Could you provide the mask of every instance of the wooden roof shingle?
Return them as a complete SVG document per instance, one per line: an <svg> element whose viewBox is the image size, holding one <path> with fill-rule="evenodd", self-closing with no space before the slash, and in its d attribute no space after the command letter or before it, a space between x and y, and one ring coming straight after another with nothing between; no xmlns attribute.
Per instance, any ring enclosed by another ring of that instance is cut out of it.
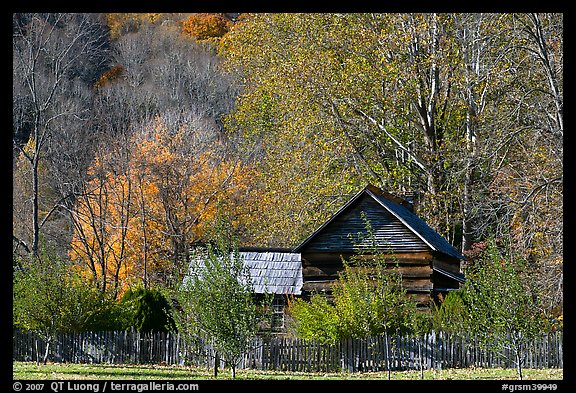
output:
<svg viewBox="0 0 576 393"><path fill-rule="evenodd" d="M301 259L301 254L278 250L268 251L264 249L256 251L239 251L239 255L250 274L250 279L254 292L258 294L270 293L279 295L290 294L300 296L303 282ZM203 266L197 259L193 259L191 263L191 269Z"/></svg>
<svg viewBox="0 0 576 393"><path fill-rule="evenodd" d="M251 278L255 293L293 294L300 295L303 281L301 263L301 256L299 253L272 251L240 251L240 256L250 271Z"/></svg>

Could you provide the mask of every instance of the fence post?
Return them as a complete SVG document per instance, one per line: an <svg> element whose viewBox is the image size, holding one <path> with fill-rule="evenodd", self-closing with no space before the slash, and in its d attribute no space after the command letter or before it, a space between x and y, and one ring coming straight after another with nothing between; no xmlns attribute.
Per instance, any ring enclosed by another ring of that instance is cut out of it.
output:
<svg viewBox="0 0 576 393"><path fill-rule="evenodd" d="M438 333L438 340L440 347L438 351L438 369L442 371L444 364L445 347L444 342L444 332L440 331Z"/></svg>
<svg viewBox="0 0 576 393"><path fill-rule="evenodd" d="M424 363L424 367L426 370L430 369L429 358L429 342L430 340L429 333L425 333L422 337L421 344L420 343L422 350L422 362Z"/></svg>

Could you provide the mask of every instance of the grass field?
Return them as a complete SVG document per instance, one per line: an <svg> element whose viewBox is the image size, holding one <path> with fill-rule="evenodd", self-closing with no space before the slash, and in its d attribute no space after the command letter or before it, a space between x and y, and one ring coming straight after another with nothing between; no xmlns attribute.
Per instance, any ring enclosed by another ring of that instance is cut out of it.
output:
<svg viewBox="0 0 576 393"><path fill-rule="evenodd" d="M50 363L46 365L38 365L33 362L13 362L13 380L66 380L73 379L108 380L112 379L135 380L209 380L214 379L212 370L188 367L152 365L66 364ZM355 373L314 373L292 372L245 370L237 370L236 379L243 380L345 380L385 380L389 377L387 372ZM424 370L424 379L432 380L517 380L516 369L496 369L468 368L469 369ZM563 380L563 369L524 369L524 380ZM420 371L393 371L390 379L397 380L420 380ZM232 378L231 369L220 369L218 376L219 380Z"/></svg>

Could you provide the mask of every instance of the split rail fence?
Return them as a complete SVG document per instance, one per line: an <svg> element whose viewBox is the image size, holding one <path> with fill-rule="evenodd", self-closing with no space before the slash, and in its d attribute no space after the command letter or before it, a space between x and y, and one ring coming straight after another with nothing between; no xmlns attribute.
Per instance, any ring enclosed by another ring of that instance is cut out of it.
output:
<svg viewBox="0 0 576 393"><path fill-rule="evenodd" d="M303 371L375 371L421 369L436 369L474 367L495 367L512 368L516 366L514 353L510 348L499 353L481 347L472 335L450 335L443 332L434 332L418 337L392 336L387 340L382 336L360 339L346 339L335 345L323 344L316 341L278 337L266 338L258 337L253 340L252 349L246 353L236 368L250 368L264 370ZM78 363L139 364L150 363L176 365L190 365L213 368L215 359L214 349L210 343L199 338L193 343L186 343L178 333L144 333L133 331L116 331L112 332L92 332L60 334L50 345L48 361ZM523 368L563 368L563 340L562 331L540 335L526 347ZM43 358L47 344L32 333L13 332L13 361L35 361Z"/></svg>

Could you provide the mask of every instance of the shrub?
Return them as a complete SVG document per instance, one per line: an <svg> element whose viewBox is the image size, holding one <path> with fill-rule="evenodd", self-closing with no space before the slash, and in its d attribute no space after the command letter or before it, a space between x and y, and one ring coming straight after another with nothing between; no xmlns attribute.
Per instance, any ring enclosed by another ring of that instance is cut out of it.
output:
<svg viewBox="0 0 576 393"><path fill-rule="evenodd" d="M123 324L125 329L133 328L138 331L146 332L155 331L159 331L166 332L175 330L175 326L170 312L171 306L168 300L160 290L152 288L148 289L141 286L129 289L123 296L119 305L122 310L123 316Z"/></svg>

